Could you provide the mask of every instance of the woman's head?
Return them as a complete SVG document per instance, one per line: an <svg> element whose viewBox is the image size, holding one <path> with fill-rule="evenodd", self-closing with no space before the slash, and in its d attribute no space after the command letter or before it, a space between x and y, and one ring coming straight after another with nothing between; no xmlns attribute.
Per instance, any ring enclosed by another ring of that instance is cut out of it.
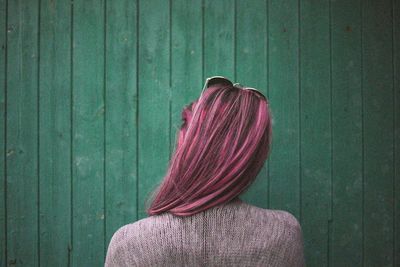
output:
<svg viewBox="0 0 400 267"><path fill-rule="evenodd" d="M179 216L191 215L233 199L245 191L257 176L269 154L272 134L271 125L271 115L267 100L251 90L245 90L237 86L224 84L215 84L206 89L199 99L186 106L182 112L182 124L178 134L175 150L171 158L166 176L152 197L152 202L146 213L150 215L155 215L166 211Z"/></svg>

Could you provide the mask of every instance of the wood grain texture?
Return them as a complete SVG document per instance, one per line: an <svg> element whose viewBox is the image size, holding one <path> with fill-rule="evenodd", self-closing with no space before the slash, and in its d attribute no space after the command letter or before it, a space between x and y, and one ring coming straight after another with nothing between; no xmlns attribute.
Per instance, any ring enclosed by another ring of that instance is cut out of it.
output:
<svg viewBox="0 0 400 267"><path fill-rule="evenodd" d="M393 176L393 128L393 69L392 56L392 12L391 1L363 1L362 8L362 65L363 103L363 143L364 171L364 244L364 265L369 266L390 266L393 262L393 219L394 210L393 187L394 183Z"/></svg>
<svg viewBox="0 0 400 267"><path fill-rule="evenodd" d="M82 0L73 2L73 96L72 102L73 118L73 140L72 144L73 152L73 183L72 187L73 201L73 220L72 224L73 236L72 266L100 266L103 262L105 249L104 244L105 235L104 222L104 118L105 109L104 86L104 2Z"/></svg>
<svg viewBox="0 0 400 267"><path fill-rule="evenodd" d="M138 168L139 173L138 190L138 220L147 216L145 211L152 192L161 181L166 173L170 153L169 149L170 145L170 100L171 96L170 79L170 6L168 1L157 0L159 1L139 1L139 38L138 93L139 98L138 115L138 121L139 125L138 134L138 157L139 161Z"/></svg>
<svg viewBox="0 0 400 267"><path fill-rule="evenodd" d="M394 150L394 193L394 217L393 221L394 225L394 257L393 266L400 266L400 25L400 1L396 0L393 3L393 18L392 22L393 28L393 54L394 94L393 100L394 106L394 142L393 146Z"/></svg>
<svg viewBox="0 0 400 267"><path fill-rule="evenodd" d="M328 222L331 216L331 120L330 60L329 23L329 1L300 1L300 92L301 122L300 139L301 161L300 165L301 177L301 214L300 218L302 223L305 242L306 261L309 266L328 266Z"/></svg>
<svg viewBox="0 0 400 267"><path fill-rule="evenodd" d="M106 225L105 248L107 248L112 235L119 227L135 221L137 217L137 146L137 131L138 127L137 116L137 56L137 1L107 2L106 7L106 60L105 71L106 75L105 102L105 184L106 201L105 206L106 211L105 215Z"/></svg>
<svg viewBox="0 0 400 267"><path fill-rule="evenodd" d="M7 112L6 124L7 129L6 138L7 142L6 146L7 190L7 261L7 265L16 265L39 266L39 258L38 209L39 203L38 180L38 77L38 40L39 32L38 28L39 18L38 1L8 1L7 47Z"/></svg>
<svg viewBox="0 0 400 267"><path fill-rule="evenodd" d="M331 51L332 81L332 188L333 195L332 218L332 224L329 248L330 262L331 266L360 266L362 262L362 184L363 179L362 166L362 115L361 68L361 7L360 2L344 1L336 1L331 3Z"/></svg>
<svg viewBox="0 0 400 267"><path fill-rule="evenodd" d="M197 99L200 95L204 81L202 71L203 62L202 53L202 35L203 31L202 16L202 8L201 1L193 0L189 1L185 0L172 1L171 13L171 93L171 117L170 148L171 154L175 147L179 131L183 121L181 116L184 106Z"/></svg>
<svg viewBox="0 0 400 267"><path fill-rule="evenodd" d="M300 131L300 118L299 111L300 107L299 96L299 14L297 1L289 1L269 1L268 13L269 15L269 32L268 36L269 42L269 94L273 119L272 147L269 166L270 166L270 198L271 208L288 210L300 220L300 174L299 170L300 162L300 149L299 145Z"/></svg>
<svg viewBox="0 0 400 267"><path fill-rule="evenodd" d="M223 76L228 78L234 80L235 70L235 2L228 0L213 1L211 0L204 0L203 19L204 28L203 39L203 60L203 79L213 76Z"/></svg>
<svg viewBox="0 0 400 267"><path fill-rule="evenodd" d="M6 0L0 0L0 48L1 46L0 55L0 114L0 145L2 149L6 149L6 115L6 69L7 33L6 29L7 25L7 20L6 22L7 15L6 4ZM7 210L6 195L6 151L2 151L0 158L0 228L0 266L6 266L6 248L7 246L6 241L7 237L6 230Z"/></svg>
<svg viewBox="0 0 400 267"><path fill-rule="evenodd" d="M71 168L71 52L71 6L69 1L41 1L40 10L40 36L39 95L39 163L40 219L40 264L44 266L67 266L70 261L70 254L72 246L71 233L71 181L72 177Z"/></svg>

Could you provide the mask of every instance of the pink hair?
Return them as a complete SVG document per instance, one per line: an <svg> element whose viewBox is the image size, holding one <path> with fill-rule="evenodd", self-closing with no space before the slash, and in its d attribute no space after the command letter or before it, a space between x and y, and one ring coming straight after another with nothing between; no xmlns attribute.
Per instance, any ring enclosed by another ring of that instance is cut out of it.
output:
<svg viewBox="0 0 400 267"><path fill-rule="evenodd" d="M262 167L269 154L272 134L271 125L271 115L267 101L259 96L254 92L233 86L214 85L207 89L199 99L191 103L183 109L182 114L183 123L179 132L175 149L170 161L167 173L157 190L153 191L151 204L147 211L148 216L154 215L169 211L171 213L178 216L189 216L220 204L231 201L245 191L255 179Z"/></svg>

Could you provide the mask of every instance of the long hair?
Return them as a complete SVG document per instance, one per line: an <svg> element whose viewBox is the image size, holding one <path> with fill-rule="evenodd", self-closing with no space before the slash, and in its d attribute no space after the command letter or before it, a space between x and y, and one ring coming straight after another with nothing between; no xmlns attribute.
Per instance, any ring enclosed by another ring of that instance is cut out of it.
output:
<svg viewBox="0 0 400 267"><path fill-rule="evenodd" d="M234 86L213 85L206 90L199 99L184 107L182 114L183 122L179 130L175 148L170 160L168 170L163 180L151 197L151 205L146 209L149 216L168 212L178 216L189 216L223 203L229 202L247 190L258 174L269 154L272 134L271 125L271 115L268 102L254 92Z"/></svg>

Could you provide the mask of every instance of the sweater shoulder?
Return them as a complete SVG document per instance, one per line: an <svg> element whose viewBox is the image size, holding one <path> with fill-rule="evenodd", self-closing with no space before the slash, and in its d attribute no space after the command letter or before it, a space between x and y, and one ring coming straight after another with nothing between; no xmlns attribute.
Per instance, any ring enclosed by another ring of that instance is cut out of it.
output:
<svg viewBox="0 0 400 267"><path fill-rule="evenodd" d="M121 226L114 234L114 241L119 243L127 240L128 239L132 238L132 237L152 228L155 224L155 220L159 219L158 218L154 216L150 216L152 217L147 217L131 223Z"/></svg>
<svg viewBox="0 0 400 267"><path fill-rule="evenodd" d="M301 243L303 242L302 237L302 231L300 223L296 217L294 215L287 211L280 210L278 213L279 219L284 226L285 231L284 229L285 235L286 237L289 242L297 243Z"/></svg>
<svg viewBox="0 0 400 267"><path fill-rule="evenodd" d="M283 224L286 229L287 230L291 232L297 232L301 231L301 226L299 220L291 213L287 211L283 210L273 210L274 215L276 219L277 220L282 224Z"/></svg>
<svg viewBox="0 0 400 267"><path fill-rule="evenodd" d="M287 211L281 210L276 210L273 212L275 212L277 219L287 226L289 228L295 230L297 230L301 228L300 224L298 220L294 215Z"/></svg>
<svg viewBox="0 0 400 267"><path fill-rule="evenodd" d="M286 266L305 267L304 248L304 243L302 230L301 225L299 221L294 215L287 211L281 210L265 210L269 217L273 217L276 222L274 244L277 249L278 247L282 254L281 255L285 262Z"/></svg>
<svg viewBox="0 0 400 267"><path fill-rule="evenodd" d="M108 246L105 262L105 267L118 266L130 266L136 262L135 255L131 255L130 252L134 252L135 248L138 241L145 241L147 236L146 229L150 229L152 222L155 218L149 217L143 219L124 225L117 229L112 236Z"/></svg>
<svg viewBox="0 0 400 267"><path fill-rule="evenodd" d="M298 219L291 213L287 211L283 210L268 209L260 208L255 206L251 206L249 213L247 215L250 221L254 220L251 226L259 228L259 234L271 235L277 238L281 241L296 242L302 242L302 232L301 225Z"/></svg>
<svg viewBox="0 0 400 267"><path fill-rule="evenodd" d="M261 208L256 206L248 205L250 210L251 210L249 216L252 216L262 220L261 221L268 224L272 221L283 224L288 227L291 228L300 228L300 224L298 220L293 214L289 212L284 210L270 209Z"/></svg>

